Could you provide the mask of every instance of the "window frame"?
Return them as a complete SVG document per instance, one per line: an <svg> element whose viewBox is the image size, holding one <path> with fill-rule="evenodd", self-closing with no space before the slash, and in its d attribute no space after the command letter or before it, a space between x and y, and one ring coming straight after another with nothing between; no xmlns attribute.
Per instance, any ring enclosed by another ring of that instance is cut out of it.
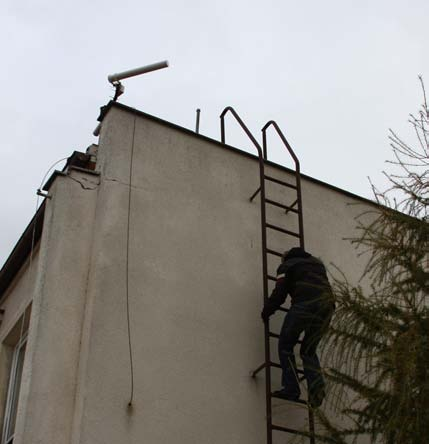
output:
<svg viewBox="0 0 429 444"><path fill-rule="evenodd" d="M24 365L26 349L28 335L28 331L26 331L19 340L14 348L8 385L8 389L5 408L4 419L1 444L12 444L14 439L15 430L20 390L21 389L23 365Z"/></svg>

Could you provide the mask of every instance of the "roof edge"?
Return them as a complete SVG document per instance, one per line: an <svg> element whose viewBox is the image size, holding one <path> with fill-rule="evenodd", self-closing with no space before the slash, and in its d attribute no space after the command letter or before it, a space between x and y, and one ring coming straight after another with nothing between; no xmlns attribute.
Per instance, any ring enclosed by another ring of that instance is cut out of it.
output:
<svg viewBox="0 0 429 444"><path fill-rule="evenodd" d="M178 130L187 134L215 144L225 149L228 149L247 157L257 159L258 156L233 146L221 142L204 135L199 134L191 130L144 112L115 101L111 101L106 105L101 107L98 121L102 122L109 111L113 108L117 108L148 119L168 127ZM352 198L377 207L379 206L376 202L338 187L302 173L301 172L301 177L308 181L328 188ZM289 168L269 160L264 162L271 166L293 174L295 172Z"/></svg>
<svg viewBox="0 0 429 444"><path fill-rule="evenodd" d="M18 272L26 261L29 254L41 238L46 205L46 198L42 203L19 239L3 266L0 271L0 302L2 301L6 291Z"/></svg>

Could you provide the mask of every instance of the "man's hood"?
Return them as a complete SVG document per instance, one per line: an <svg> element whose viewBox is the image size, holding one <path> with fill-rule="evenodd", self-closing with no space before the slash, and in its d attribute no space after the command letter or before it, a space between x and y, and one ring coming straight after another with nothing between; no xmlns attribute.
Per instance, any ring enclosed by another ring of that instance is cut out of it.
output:
<svg viewBox="0 0 429 444"><path fill-rule="evenodd" d="M285 260L293 258L306 258L311 257L311 254L307 253L303 248L299 247L295 247L291 249L285 254L284 259Z"/></svg>

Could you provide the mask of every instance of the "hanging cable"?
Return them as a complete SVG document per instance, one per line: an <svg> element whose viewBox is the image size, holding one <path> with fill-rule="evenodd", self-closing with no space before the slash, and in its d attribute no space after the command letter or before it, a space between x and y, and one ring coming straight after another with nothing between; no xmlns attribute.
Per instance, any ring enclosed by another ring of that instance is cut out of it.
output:
<svg viewBox="0 0 429 444"><path fill-rule="evenodd" d="M37 193L35 213L35 219L33 228L32 233L31 252L30 253L30 271L31 271L34 246L36 228L37 216L37 212L39 205L39 201L40 193L42 189L47 176L52 169L59 163L68 159L68 157L64 157L66 158L62 158L51 165L43 177L43 178L38 189L37 188Z"/></svg>
<svg viewBox="0 0 429 444"><path fill-rule="evenodd" d="M130 408L132 405L134 393L134 380L133 357L132 348L131 333L130 320L129 297L129 249L130 227L131 200L132 184L133 161L134 151L135 130L136 126L136 115L134 119L132 140L131 153L129 176L128 210L127 219L127 228L126 251L126 304L127 318L128 340L129 349L130 369L130 379L131 381L130 398L128 405Z"/></svg>

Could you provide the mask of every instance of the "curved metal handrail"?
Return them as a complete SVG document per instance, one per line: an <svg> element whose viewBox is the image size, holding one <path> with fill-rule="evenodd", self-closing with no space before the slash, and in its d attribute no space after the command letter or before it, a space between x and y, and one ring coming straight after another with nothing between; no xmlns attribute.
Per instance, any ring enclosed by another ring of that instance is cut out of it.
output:
<svg viewBox="0 0 429 444"><path fill-rule="evenodd" d="M234 109L230 106L227 106L220 115L221 123L221 142L225 145L225 126L224 117L229 112L233 115L241 127L255 146L258 152L260 179L260 187L250 200L259 192L261 193L260 203L262 242L262 249L263 253L267 248L266 225L265 193L265 169L263 151L260 145ZM268 265L266 255L263 254L263 284L264 300L268 299L268 289L267 278L266 280Z"/></svg>
<svg viewBox="0 0 429 444"><path fill-rule="evenodd" d="M220 116L221 122L221 142L225 145L225 124L224 119L225 115L229 112L233 115L241 127L252 142L258 150L258 156L263 159L263 155L262 148L250 131L239 116L237 112L231 106L227 106L223 111Z"/></svg>
<svg viewBox="0 0 429 444"><path fill-rule="evenodd" d="M295 164L295 177L297 192L297 201L299 230L301 234L300 239L300 246L304 249L304 229L303 222L302 205L301 186L301 182L300 163L298 158L281 130L278 125L274 120L270 120L262 129L263 139L263 151L264 159L267 160L267 145L266 132L269 127L273 126L293 159Z"/></svg>
<svg viewBox="0 0 429 444"><path fill-rule="evenodd" d="M283 133L278 125L274 120L270 120L262 129L263 137L263 143L264 157L266 161L267 159L267 152L266 135L266 131L272 124L276 130L279 136L283 142L287 149L289 153L293 159L295 163L296 169L300 170L299 169L300 165L298 158L291 147Z"/></svg>

